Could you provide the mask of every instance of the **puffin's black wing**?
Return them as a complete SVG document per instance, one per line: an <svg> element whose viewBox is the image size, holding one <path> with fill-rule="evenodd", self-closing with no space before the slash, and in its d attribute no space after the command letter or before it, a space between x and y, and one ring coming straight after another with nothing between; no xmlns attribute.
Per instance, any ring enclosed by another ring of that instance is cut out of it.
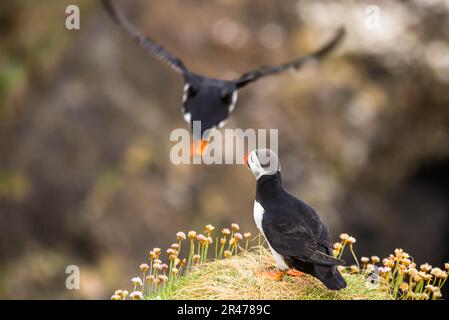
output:
<svg viewBox="0 0 449 320"><path fill-rule="evenodd" d="M120 13L116 9L110 0L101 0L107 12L116 23L120 26L130 35L134 38L136 42L146 49L148 51L155 57L161 61L169 65L173 69L184 76L188 71L180 59L179 59L150 39L138 30Z"/></svg>
<svg viewBox="0 0 449 320"><path fill-rule="evenodd" d="M344 27L340 27L335 36L328 42L316 51L312 53L290 62L283 64L279 66L268 66L243 74L240 78L236 80L237 88L241 88L252 82L253 82L263 77L276 74L292 69L298 70L300 68L307 62L313 59L319 59L323 57L331 51L342 39L345 33Z"/></svg>
<svg viewBox="0 0 449 320"><path fill-rule="evenodd" d="M330 266L345 264L343 260L336 258L331 255L330 246L331 246L329 233L326 227L322 224L313 208L292 196L286 207L276 209L283 211L268 215L264 215L262 224L263 230L270 246L277 252L283 256L295 258L302 261L321 265Z"/></svg>

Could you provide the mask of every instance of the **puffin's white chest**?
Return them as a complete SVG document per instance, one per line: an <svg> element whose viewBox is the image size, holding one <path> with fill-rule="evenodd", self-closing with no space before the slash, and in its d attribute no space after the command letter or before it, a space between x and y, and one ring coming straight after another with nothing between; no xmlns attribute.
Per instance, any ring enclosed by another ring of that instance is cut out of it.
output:
<svg viewBox="0 0 449 320"><path fill-rule="evenodd" d="M265 211L261 205L261 204L256 201L255 201L254 205L253 212L255 223L257 227L264 237L265 237L263 230L262 225L263 216Z"/></svg>
<svg viewBox="0 0 449 320"><path fill-rule="evenodd" d="M255 223L257 227L263 236L265 237L275 260L276 264L280 270L284 271L289 269L289 268L285 261L283 257L272 248L265 235L262 226L262 222L265 211L261 204L256 201L255 201L254 205L253 212Z"/></svg>

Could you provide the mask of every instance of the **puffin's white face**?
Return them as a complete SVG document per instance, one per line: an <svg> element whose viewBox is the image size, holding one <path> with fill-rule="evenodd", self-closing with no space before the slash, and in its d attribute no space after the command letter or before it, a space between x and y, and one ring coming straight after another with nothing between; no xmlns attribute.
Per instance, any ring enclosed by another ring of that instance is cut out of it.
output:
<svg viewBox="0 0 449 320"><path fill-rule="evenodd" d="M262 176L267 175L273 175L280 171L280 164L277 156L272 150L268 149L258 149L251 152L247 155L247 159L245 161L251 171L257 180Z"/></svg>

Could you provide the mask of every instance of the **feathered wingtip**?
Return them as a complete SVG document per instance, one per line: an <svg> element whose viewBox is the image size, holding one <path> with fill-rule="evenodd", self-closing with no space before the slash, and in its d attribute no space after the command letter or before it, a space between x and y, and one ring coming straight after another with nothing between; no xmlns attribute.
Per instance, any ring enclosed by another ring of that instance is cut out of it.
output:
<svg viewBox="0 0 449 320"><path fill-rule="evenodd" d="M157 59L161 61L169 66L174 70L184 76L189 72L181 60L161 46L152 40L139 30L134 27L116 8L113 4L111 0L100 0L105 10L112 20L123 29L140 45Z"/></svg>
<svg viewBox="0 0 449 320"><path fill-rule="evenodd" d="M331 290L340 290L346 288L347 284L343 277L339 271L338 271L334 273L329 272L324 275L325 276L320 276L319 278L326 287Z"/></svg>
<svg viewBox="0 0 449 320"><path fill-rule="evenodd" d="M346 34L346 30L344 26L340 26L337 30L334 36L331 40L330 42L329 42L316 52L312 55L316 58L319 58L325 55L331 51L341 43Z"/></svg>
<svg viewBox="0 0 449 320"><path fill-rule="evenodd" d="M310 262L322 265L329 266L344 265L345 261L339 258L334 257L326 254L316 250L315 254L308 258Z"/></svg>
<svg viewBox="0 0 449 320"><path fill-rule="evenodd" d="M244 74L239 78L235 80L238 89L242 88L251 83L261 78L272 75L281 73L291 69L298 70L306 63L312 59L318 60L323 58L329 54L337 45L341 43L346 33L345 27L340 26L337 30L334 36L327 42L318 49L311 53L301 57L295 60L285 63L281 65L273 66L268 66L260 68L256 70L251 71Z"/></svg>

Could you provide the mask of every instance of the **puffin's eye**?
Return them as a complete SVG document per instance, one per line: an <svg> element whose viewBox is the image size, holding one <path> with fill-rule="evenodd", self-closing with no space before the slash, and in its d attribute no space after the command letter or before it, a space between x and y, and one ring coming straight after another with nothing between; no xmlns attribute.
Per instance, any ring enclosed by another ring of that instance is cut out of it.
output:
<svg viewBox="0 0 449 320"><path fill-rule="evenodd" d="M258 151L258 152L257 156L261 167L266 169L270 168L274 165L276 165L277 159L268 151L270 150L266 150L262 151Z"/></svg>
<svg viewBox="0 0 449 320"><path fill-rule="evenodd" d="M271 162L268 160L269 161L262 162L260 163L262 168L269 168L271 166Z"/></svg>

